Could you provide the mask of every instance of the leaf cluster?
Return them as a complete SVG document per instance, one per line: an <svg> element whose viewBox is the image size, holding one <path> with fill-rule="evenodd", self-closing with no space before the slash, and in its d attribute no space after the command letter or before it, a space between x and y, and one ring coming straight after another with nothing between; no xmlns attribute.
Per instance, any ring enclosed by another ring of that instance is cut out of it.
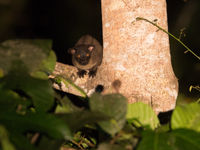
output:
<svg viewBox="0 0 200 150"><path fill-rule="evenodd" d="M186 106L177 106L172 115L171 120L168 124L161 125L157 116L149 105L140 102L132 104L127 104L127 100L123 95L117 94L102 95L98 93L94 93L90 98L86 97L82 98L78 97L72 98L68 95L62 96L57 92L52 89L52 84L48 77L54 69L56 61L56 57L54 53L51 49L51 42L48 40L10 40L0 44L0 150L41 150L46 149L50 150L63 149L74 149L109 150L113 149L120 150L129 150L134 149L141 150L145 150L149 149L154 150L185 150L189 149L196 150L200 150L200 118L200 107L198 103L192 103ZM77 90L82 90L66 79L65 83L74 85ZM73 103L77 98L82 105ZM64 78L58 77L57 80L64 80Z"/></svg>

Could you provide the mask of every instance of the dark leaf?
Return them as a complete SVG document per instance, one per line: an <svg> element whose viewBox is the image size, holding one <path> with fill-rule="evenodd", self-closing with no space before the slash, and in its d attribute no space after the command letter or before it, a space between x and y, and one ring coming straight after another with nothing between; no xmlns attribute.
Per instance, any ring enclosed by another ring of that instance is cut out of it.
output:
<svg viewBox="0 0 200 150"><path fill-rule="evenodd" d="M0 127L0 148L1 150L1 146L3 150L15 150L15 148L13 144L10 140L9 138L9 134L5 127L4 128L1 124Z"/></svg>
<svg viewBox="0 0 200 150"><path fill-rule="evenodd" d="M146 149L155 150L175 150L170 143L167 142L169 142L171 138L170 133L158 133L151 131L147 131L149 130L145 131L144 131L142 135L142 139L141 142L140 142L137 150L148 150Z"/></svg>
<svg viewBox="0 0 200 150"><path fill-rule="evenodd" d="M40 65L34 73L33 71L31 75L38 78L44 79L48 79L48 75L53 72L55 67L56 61L56 57L55 53L51 50L49 54L46 59L42 60L41 64Z"/></svg>
<svg viewBox="0 0 200 150"><path fill-rule="evenodd" d="M57 97L59 101L59 103L56 108L55 113L59 114L60 113L69 113L77 111L81 111L82 109L78 107L75 106L66 95L64 98L61 98L57 96Z"/></svg>
<svg viewBox="0 0 200 150"><path fill-rule="evenodd" d="M27 138L25 136L14 131L13 131L11 132L10 133L10 138L12 142L13 142L17 149L18 150L37 150L35 146L31 144Z"/></svg>
<svg viewBox="0 0 200 150"><path fill-rule="evenodd" d="M65 120L65 122L69 124L70 128L75 132L76 131L82 127L84 127L84 125L91 123L96 123L104 120L108 120L110 118L105 115L101 113L97 112L83 111L77 111L79 112L75 112L67 114L57 115L64 120Z"/></svg>
<svg viewBox="0 0 200 150"><path fill-rule="evenodd" d="M14 72L14 70L8 73L7 75L0 79L1 84L3 85L2 89L10 89L16 91L20 91L22 92L22 96L25 96L29 101L32 100L33 104L38 111L45 111L49 110L52 106L54 102L53 95L53 90L49 82L49 81L32 77L22 70L22 72L19 68L18 71Z"/></svg>
<svg viewBox="0 0 200 150"><path fill-rule="evenodd" d="M42 61L46 59L49 55L51 48L51 41L49 40L9 40L2 43L1 42L0 49L0 67L1 69L4 73L4 75L8 73L8 71L10 71L13 64L13 62L20 60L24 64L29 68L29 72L33 72L36 71L41 68Z"/></svg>
<svg viewBox="0 0 200 150"><path fill-rule="evenodd" d="M125 97L119 94L112 94L103 96L99 94L96 93L92 95L89 102L90 103L90 107L93 113L94 112L99 112L104 114L110 117L111 119L108 121L103 121L99 122L99 124L103 130L112 135L113 135L117 132L122 129L125 123L126 119L127 101Z"/></svg>
<svg viewBox="0 0 200 150"><path fill-rule="evenodd" d="M37 146L38 150L60 150L61 147L64 142L63 140L58 140L52 139L48 137L44 136L42 136Z"/></svg>
<svg viewBox="0 0 200 150"><path fill-rule="evenodd" d="M19 105L23 106L22 105L25 107L28 106L28 102L27 104L26 101L25 101L16 93L10 90L6 90L0 89L0 112L11 111L15 111Z"/></svg>
<svg viewBox="0 0 200 150"><path fill-rule="evenodd" d="M168 133L162 132L144 131L143 133L141 142L139 143L138 150L145 150L149 149L154 150L189 150L187 149L196 150L200 150L200 135L199 133L192 130L180 129L178 129Z"/></svg>
<svg viewBox="0 0 200 150"><path fill-rule="evenodd" d="M27 131L33 131L45 133L50 136L54 138L62 139L62 138L66 139L70 139L71 137L71 132L68 126L65 122L58 118L53 115L42 113L28 113L25 115L21 115L17 114L14 112L7 112L3 113L0 113L0 122L12 131L16 131L22 133L26 132Z"/></svg>
<svg viewBox="0 0 200 150"><path fill-rule="evenodd" d="M200 133L193 130L183 129L176 129L178 130L173 130L171 134L176 138L174 138L170 139L171 143L174 144L176 150L190 150L188 149L195 150L200 150Z"/></svg>

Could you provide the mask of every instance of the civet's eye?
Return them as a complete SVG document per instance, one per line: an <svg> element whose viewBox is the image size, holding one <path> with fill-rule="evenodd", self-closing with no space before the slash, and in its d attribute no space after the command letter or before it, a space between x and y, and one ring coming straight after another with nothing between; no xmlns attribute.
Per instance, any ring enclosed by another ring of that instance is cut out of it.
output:
<svg viewBox="0 0 200 150"><path fill-rule="evenodd" d="M86 56L89 57L89 53L87 53Z"/></svg>
<svg viewBox="0 0 200 150"><path fill-rule="evenodd" d="M80 55L77 55L77 58L80 58Z"/></svg>

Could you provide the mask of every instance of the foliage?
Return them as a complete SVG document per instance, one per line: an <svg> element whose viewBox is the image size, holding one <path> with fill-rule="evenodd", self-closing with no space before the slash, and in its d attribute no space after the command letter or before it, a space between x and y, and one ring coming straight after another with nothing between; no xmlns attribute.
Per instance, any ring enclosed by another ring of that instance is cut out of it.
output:
<svg viewBox="0 0 200 150"><path fill-rule="evenodd" d="M85 96L85 93L78 87L67 80L65 84L72 84L82 93L84 98L75 97L80 102L78 106L74 102L75 99L70 98L65 95L63 97L57 92L52 89L51 81L48 80L48 75L53 72L56 61L55 53L51 49L51 42L47 40L10 40L0 44L0 150L40 150L44 149L53 150L60 149L61 145L63 149L74 149L109 150L113 149L126 150L134 149L141 150L145 150L149 149L154 150L185 150L189 149L196 150L200 150L200 107L198 103L193 103L183 106L177 106L174 111L171 118L171 122L165 125L161 125L157 116L149 105L140 102L132 104L127 104L125 97L119 94L115 94L103 95L95 93L89 98ZM56 83L65 78L57 77Z"/></svg>
<svg viewBox="0 0 200 150"><path fill-rule="evenodd" d="M90 104L91 111L94 112L96 111L104 113L104 114L109 116L110 118L109 120L103 121L98 123L102 129L106 131L108 133L114 136L117 132L121 130L124 125L126 120L125 115L126 117L126 111L127 107L126 98L119 94L117 94L113 95L113 94L102 96L99 94L96 93L92 95L89 102Z"/></svg>
<svg viewBox="0 0 200 150"><path fill-rule="evenodd" d="M152 130L158 127L159 125L159 121L156 115L152 109L151 108L151 107L143 103L139 102L133 104L129 104L128 107L128 111L126 116L127 120L129 123L133 123L135 126L140 127L144 126L145 127Z"/></svg>

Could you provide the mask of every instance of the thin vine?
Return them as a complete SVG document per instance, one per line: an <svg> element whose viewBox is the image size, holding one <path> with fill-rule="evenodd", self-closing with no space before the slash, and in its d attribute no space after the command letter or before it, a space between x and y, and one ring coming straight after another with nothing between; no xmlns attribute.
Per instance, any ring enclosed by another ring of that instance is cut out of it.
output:
<svg viewBox="0 0 200 150"><path fill-rule="evenodd" d="M194 55L194 56L200 60L200 56L199 56L196 54L188 47L178 38L164 29L163 28L159 26L155 23L147 19L141 17L137 17L136 20L137 21L143 20L155 26L159 29L163 31L164 32L169 35L177 41L188 50L184 52L186 53L189 52Z"/></svg>

